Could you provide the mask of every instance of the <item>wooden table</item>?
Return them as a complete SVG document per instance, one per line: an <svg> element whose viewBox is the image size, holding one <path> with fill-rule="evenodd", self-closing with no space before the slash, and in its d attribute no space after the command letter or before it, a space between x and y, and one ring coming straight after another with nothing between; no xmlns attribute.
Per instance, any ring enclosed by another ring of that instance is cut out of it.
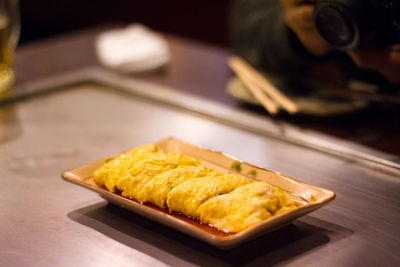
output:
<svg viewBox="0 0 400 267"><path fill-rule="evenodd" d="M296 266L330 265L335 266L394 266L400 262L398 251L400 244L400 186L399 171L394 169L389 172L366 167L352 160L314 150L226 123L209 119L202 114L183 112L171 105L155 105L151 100L131 97L125 93L114 94L104 90L97 94L91 86L75 85L75 89L55 94L42 95L9 107L1 106L5 119L4 126L16 125L15 134L0 142L0 261L0 265L11 266L108 266L112 265L125 266L135 264L151 266L180 265L246 265L261 266L282 264ZM239 156L243 159L284 173L309 183L336 191L337 198L329 205L296 221L292 224L232 250L220 251L192 238L117 207L106 203L93 193L61 181L59 174L66 169L73 168L124 149L136 142L135 138L146 141L149 135L156 138L164 136L164 132L184 135L190 141ZM167 36L174 57L169 67L163 71L151 74L141 75L142 79L164 85L223 103L228 107L219 110L235 112L230 107L244 107L224 93L225 82L231 74L226 66L227 51L175 37ZM93 49L94 38L101 28L90 30L20 47L17 54L17 85L21 90L32 81L98 64ZM167 122L171 117L179 129L170 129ZM303 123L304 119L279 118L295 123ZM142 130L133 126L134 120L141 124ZM152 119L158 123L145 123ZM140 117L139 110L146 111Z"/></svg>

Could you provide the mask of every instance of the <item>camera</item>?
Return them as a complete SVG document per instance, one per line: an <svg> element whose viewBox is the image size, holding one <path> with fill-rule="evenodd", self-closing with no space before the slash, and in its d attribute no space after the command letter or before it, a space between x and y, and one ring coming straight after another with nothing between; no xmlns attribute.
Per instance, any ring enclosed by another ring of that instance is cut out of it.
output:
<svg viewBox="0 0 400 267"><path fill-rule="evenodd" d="M395 44L400 43L400 0L322 0L317 2L314 11L314 22L321 36L329 43L338 49L343 50L349 50L364 44L370 44L380 47L386 47Z"/></svg>

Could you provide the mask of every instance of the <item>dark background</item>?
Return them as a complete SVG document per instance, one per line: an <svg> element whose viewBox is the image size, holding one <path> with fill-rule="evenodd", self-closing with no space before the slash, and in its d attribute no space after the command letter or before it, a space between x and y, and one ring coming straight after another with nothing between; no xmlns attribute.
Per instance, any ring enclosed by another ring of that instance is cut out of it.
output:
<svg viewBox="0 0 400 267"><path fill-rule="evenodd" d="M20 44L47 37L107 23L118 23L125 24L135 22L140 22L153 29L211 43L223 46L229 45L229 32L228 21L230 0L209 0L195 1L173 0L147 0L143 1L125 0L20 0L21 28Z"/></svg>

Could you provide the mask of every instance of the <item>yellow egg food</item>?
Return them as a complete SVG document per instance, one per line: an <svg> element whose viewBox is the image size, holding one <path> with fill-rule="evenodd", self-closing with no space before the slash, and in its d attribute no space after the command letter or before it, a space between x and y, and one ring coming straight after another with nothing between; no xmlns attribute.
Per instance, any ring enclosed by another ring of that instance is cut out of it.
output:
<svg viewBox="0 0 400 267"><path fill-rule="evenodd" d="M151 145L144 145L133 149L108 162L103 165L94 173L94 177L96 184L105 188L111 192L115 192L120 191L117 186L120 179L124 177L128 169L129 169L138 162L144 159L150 158L156 155L161 155L162 152L157 146L149 144Z"/></svg>
<svg viewBox="0 0 400 267"><path fill-rule="evenodd" d="M198 208L199 217L200 221L208 223L228 232L238 232L257 224L272 216L274 214L278 214L291 209L295 208L294 203L289 200L282 189L270 185L264 182L254 182L239 187L227 194L215 196L204 203Z"/></svg>
<svg viewBox="0 0 400 267"><path fill-rule="evenodd" d="M166 203L167 197L171 190L180 184L190 179L201 177L208 175L214 172L212 169L208 169L202 166L178 166L177 168L169 170L163 173L157 175L151 180L146 184L143 190L141 198L137 200L144 202L149 202L154 204L164 209Z"/></svg>
<svg viewBox="0 0 400 267"><path fill-rule="evenodd" d="M223 231L232 233L241 231L258 224L272 216L295 208L294 204L283 190L263 182L253 182L239 175L218 173L211 169L205 167L196 159L176 152L166 153L154 145L144 145L129 151L102 165L94 174L94 180L97 185L110 191L143 203L147 202L174 212L178 212L190 217L200 220L200 222L210 224Z"/></svg>
<svg viewBox="0 0 400 267"><path fill-rule="evenodd" d="M199 216L198 210L199 206L211 198L221 194L225 194L230 192L242 185L249 183L250 181L238 175L213 173L207 176L189 180L180 184L170 191L167 197L167 205L170 210L178 212L197 219Z"/></svg>

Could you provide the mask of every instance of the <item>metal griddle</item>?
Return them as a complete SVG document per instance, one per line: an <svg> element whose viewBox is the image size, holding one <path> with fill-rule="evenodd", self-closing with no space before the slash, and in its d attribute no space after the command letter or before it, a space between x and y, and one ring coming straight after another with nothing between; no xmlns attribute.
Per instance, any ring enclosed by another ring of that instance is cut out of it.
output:
<svg viewBox="0 0 400 267"><path fill-rule="evenodd" d="M170 265L269 265L273 264L300 265L338 265L371 266L396 265L400 260L397 250L400 246L400 166L398 157L317 133L303 130L287 124L245 111L228 107L163 87L123 77L97 69L89 69L22 86L19 94L0 101L0 266L127 266L133 264L143 266ZM154 142L169 135L205 148L210 148L228 153L248 162L281 172L310 184L327 188L336 192L338 198L326 207L300 219L290 225L230 251L220 251L190 237L107 203L93 193L64 182L59 177L61 172L125 150L141 144Z"/></svg>

